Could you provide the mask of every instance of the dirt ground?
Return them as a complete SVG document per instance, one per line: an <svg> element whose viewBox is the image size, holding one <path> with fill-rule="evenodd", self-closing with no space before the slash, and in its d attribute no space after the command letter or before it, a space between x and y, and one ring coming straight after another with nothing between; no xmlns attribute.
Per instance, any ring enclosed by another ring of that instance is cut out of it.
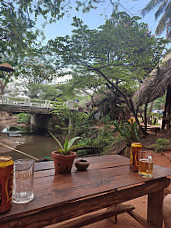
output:
<svg viewBox="0 0 171 228"><path fill-rule="evenodd" d="M113 227L120 228L134 228L134 227L138 228L142 228L142 226L127 214L126 213L124 214L118 215L118 223L116 224L115 225L111 219L107 219L97 223L90 225L84 227L89 228L106 228L104 227L111 228L109 227L115 228ZM141 139L141 143L145 146L148 147L152 144L156 143L157 138L165 138L170 140L170 146L169 146L171 149L171 131L169 132L161 130L160 131L156 136L154 132L149 132L148 131L149 135ZM162 153L158 153L158 154L154 153L153 158L154 164L159 165L165 167L171 168L171 150L167 150ZM147 210L146 212L147 204L147 196L144 196L128 202L125 204L131 204L135 206L135 212L139 214L141 216L145 218L146 218ZM16 118L8 115L9 114L5 114L0 116L0 130L2 130L4 126L13 125L17 124L16 123ZM9 138L8 136L4 137L4 135L0 134L0 142L8 145L14 148L17 146L16 139L14 138ZM166 188L165 195L171 192L171 183L167 189ZM0 146L0 152L4 152L9 149Z"/></svg>

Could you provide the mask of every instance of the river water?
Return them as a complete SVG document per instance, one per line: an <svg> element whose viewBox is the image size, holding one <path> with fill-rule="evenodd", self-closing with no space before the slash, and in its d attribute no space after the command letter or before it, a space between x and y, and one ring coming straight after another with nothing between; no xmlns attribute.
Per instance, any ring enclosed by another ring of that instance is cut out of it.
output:
<svg viewBox="0 0 171 228"><path fill-rule="evenodd" d="M39 159L43 159L48 156L49 157L51 157L51 152L55 150L57 145L55 141L51 137L38 135L33 135L25 134L27 135L23 135L16 137L8 137L8 140L6 144L7 145L9 145L9 143L8 143L10 140L15 143L18 144L15 148L16 149L18 150L34 156L35 157ZM26 158L28 157L24 155L19 153L14 150L7 149L7 152L3 153L0 153L1 157L3 155L10 156L14 159L13 160L24 158ZM12 145L11 147L14 148ZM4 136L5 138L5 133Z"/></svg>
<svg viewBox="0 0 171 228"><path fill-rule="evenodd" d="M55 150L57 145L55 141L51 138L47 136L33 135L25 135L24 138L24 143L17 146L16 149L17 149L24 152L29 154L32 155L37 158L42 159L47 156L51 157L51 152ZM15 152L15 155L13 150L13 159L24 158L25 156Z"/></svg>
<svg viewBox="0 0 171 228"><path fill-rule="evenodd" d="M49 136L39 135L30 134L29 131L29 126L27 125L21 125L17 123L17 117L8 115L9 114L5 114L0 117L0 142L10 147L34 156L35 157L39 159L43 159L47 156L51 157L51 152L55 150L56 150L57 144L53 138ZM23 158L27 158L26 156L19 153L15 151L1 145L0 148L0 156L6 155L7 156L11 156L14 160Z"/></svg>

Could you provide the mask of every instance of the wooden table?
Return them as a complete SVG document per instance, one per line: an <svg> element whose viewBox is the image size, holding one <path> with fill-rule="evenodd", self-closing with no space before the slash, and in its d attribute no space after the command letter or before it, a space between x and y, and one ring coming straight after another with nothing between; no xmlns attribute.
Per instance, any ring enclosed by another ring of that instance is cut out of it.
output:
<svg viewBox="0 0 171 228"><path fill-rule="evenodd" d="M171 175L171 169L165 168L158 166L154 166L154 179L144 179L135 172L130 171L129 166L129 159L118 155L108 155L110 156L92 157L86 158L91 163L87 171L78 171L73 167L71 174L54 176L53 162L43 162L35 164L35 171L34 190L35 196L33 201L27 204L21 205L13 204L11 210L4 214L0 215L0 228L13 227L18 227L31 228L47 226L47 225L61 222L94 211L108 207L112 205L117 204L148 194L147 222L155 227L162 228L162 212L163 190L169 185L170 181L166 176Z"/></svg>

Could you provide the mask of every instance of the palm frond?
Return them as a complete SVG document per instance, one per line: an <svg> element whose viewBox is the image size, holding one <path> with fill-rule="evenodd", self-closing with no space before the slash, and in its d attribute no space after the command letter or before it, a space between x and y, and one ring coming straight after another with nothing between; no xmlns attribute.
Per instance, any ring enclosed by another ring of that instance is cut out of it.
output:
<svg viewBox="0 0 171 228"><path fill-rule="evenodd" d="M171 39L171 25L170 27L171 23L171 17L170 20L167 24L166 27L166 37L169 39Z"/></svg>
<svg viewBox="0 0 171 228"><path fill-rule="evenodd" d="M171 1L166 8L165 11L165 12L159 22L156 28L156 34L159 35L163 32L166 27L168 27L170 30L171 26L171 18L170 20L171 16Z"/></svg>
<svg viewBox="0 0 171 228"><path fill-rule="evenodd" d="M163 12L164 14L165 8L166 10L167 3L165 2L163 2L158 9L155 14L155 19L157 19Z"/></svg>
<svg viewBox="0 0 171 228"><path fill-rule="evenodd" d="M144 17L145 15L145 14L149 12L160 3L164 1L162 0L151 0L146 6L146 7L142 9L141 13Z"/></svg>

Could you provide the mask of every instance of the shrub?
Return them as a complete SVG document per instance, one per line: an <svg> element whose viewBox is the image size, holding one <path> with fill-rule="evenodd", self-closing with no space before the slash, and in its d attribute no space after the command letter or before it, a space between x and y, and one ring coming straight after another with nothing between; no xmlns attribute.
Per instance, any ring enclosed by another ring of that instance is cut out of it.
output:
<svg viewBox="0 0 171 228"><path fill-rule="evenodd" d="M113 123L116 128L116 129L120 134L126 141L127 145L130 146L130 144L134 141L140 140L139 139L139 127L136 122L130 121L123 121L119 124L118 122L114 121L114 123Z"/></svg>
<svg viewBox="0 0 171 228"><path fill-rule="evenodd" d="M28 123L30 120L30 116L32 115L24 113L21 113L16 115L18 119L17 122L20 123Z"/></svg>
<svg viewBox="0 0 171 228"><path fill-rule="evenodd" d="M156 144L153 144L150 146L155 148L155 152L157 153L162 151L163 149L164 148L169 146L169 144L170 140L163 138L158 138Z"/></svg>

